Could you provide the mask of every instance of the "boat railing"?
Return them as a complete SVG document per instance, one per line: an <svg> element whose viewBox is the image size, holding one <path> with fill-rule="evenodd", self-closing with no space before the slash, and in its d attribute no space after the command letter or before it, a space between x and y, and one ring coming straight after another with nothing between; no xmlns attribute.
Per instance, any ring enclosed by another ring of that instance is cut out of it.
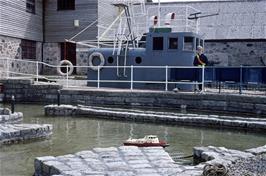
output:
<svg viewBox="0 0 266 176"><path fill-rule="evenodd" d="M206 90L203 88L213 88L220 93L222 89L227 90L234 90L235 93L258 93L266 94L266 66L247 66L231 67L209 66L205 67L183 66L132 66L134 65L126 66L97 66L94 77L91 75L87 75L88 70L92 68L89 66L74 66L74 71L79 74L69 75L67 70L65 75L61 75L57 73L57 70L62 68L69 70L70 66L66 65L62 66L36 61L18 59L0 58L0 79L19 78L34 78L36 83L42 84L44 82L56 82L64 87L87 87L88 83L94 83L95 88L107 87L103 84L109 83L122 84L126 84L128 89L132 90L136 89L138 84L151 84L162 85L159 87L166 91L173 90L173 87L180 85L190 85L196 87L201 84L203 92ZM111 79L101 79L101 71L107 69L116 69L119 67L122 69L126 69L127 74L127 78L123 79L119 79L115 77ZM156 69L163 79L160 80L138 80L134 77L139 71L141 69L149 69L154 71Z"/></svg>

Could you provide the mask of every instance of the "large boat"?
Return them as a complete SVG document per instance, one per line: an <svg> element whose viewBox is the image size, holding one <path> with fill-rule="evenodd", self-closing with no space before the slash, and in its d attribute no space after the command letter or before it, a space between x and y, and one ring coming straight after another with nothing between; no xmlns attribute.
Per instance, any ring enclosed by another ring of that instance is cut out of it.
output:
<svg viewBox="0 0 266 176"><path fill-rule="evenodd" d="M143 138L138 139L134 139L130 138L124 142L124 145L126 146L130 146L147 147L157 147L155 146L165 147L169 146L166 141L160 140L159 140L157 136L153 135L148 135Z"/></svg>
<svg viewBox="0 0 266 176"><path fill-rule="evenodd" d="M168 6L160 7L161 14L156 15L157 7L147 8L147 12L146 16L152 16L152 24L144 23L147 25L139 26L149 30L144 30L142 35L137 35L137 23L132 24L134 19L129 12L131 6L129 2L127 5L123 4L115 4L124 10L127 18L121 19L126 25L120 24L119 32L115 34L115 39L110 47L106 44L99 42L98 46L108 46L106 47L99 47L87 49L89 67L87 71L88 79L87 86L98 87L132 88L132 80L134 80L134 88L145 88L160 89L165 86L166 81L168 89L172 89L177 86L173 81L180 80L191 80L193 76L187 71L183 74L184 70L175 67L192 67L196 49L198 45L204 46L204 42L202 35L198 34L197 18L192 17L200 12L190 7L170 7ZM183 26L178 23L182 18L186 22ZM187 89L189 87L182 85L178 87ZM184 14L185 10L189 13ZM127 26L127 28L120 27ZM179 78L181 74L182 78Z"/></svg>

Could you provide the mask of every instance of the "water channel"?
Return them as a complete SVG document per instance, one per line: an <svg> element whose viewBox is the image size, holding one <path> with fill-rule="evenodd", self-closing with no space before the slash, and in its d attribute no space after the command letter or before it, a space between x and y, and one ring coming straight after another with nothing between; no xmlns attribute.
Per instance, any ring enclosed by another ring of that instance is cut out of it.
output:
<svg viewBox="0 0 266 176"><path fill-rule="evenodd" d="M170 153L182 153L185 155L191 155L194 146L209 146L207 145L222 146L240 150L265 145L266 141L265 134L251 133L242 131L214 129L180 126L174 126L154 124L100 120L80 117L62 117L58 118L48 117L44 117L43 106L39 105L17 105L16 110L24 113L24 123L46 123L53 125L53 134L49 139L11 145L0 147L0 176L29 176L33 174L34 170L33 166L34 158L40 156L46 156L50 155L55 156L68 154L97 147L103 147L120 146L124 140L131 136L137 138L143 137L144 135L151 134L158 135L160 139L166 139L171 146L165 149Z"/></svg>

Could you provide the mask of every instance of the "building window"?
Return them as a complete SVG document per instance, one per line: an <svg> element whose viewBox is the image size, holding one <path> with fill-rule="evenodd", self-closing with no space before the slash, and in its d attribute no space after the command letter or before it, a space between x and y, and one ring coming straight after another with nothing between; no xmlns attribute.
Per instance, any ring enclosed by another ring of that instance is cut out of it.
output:
<svg viewBox="0 0 266 176"><path fill-rule="evenodd" d="M163 50L163 37L154 37L153 40L153 50Z"/></svg>
<svg viewBox="0 0 266 176"><path fill-rule="evenodd" d="M26 40L22 40L21 43L22 55L22 59L36 59L36 42L34 41Z"/></svg>
<svg viewBox="0 0 266 176"><path fill-rule="evenodd" d="M26 0L26 12L32 13L35 14L35 0Z"/></svg>
<svg viewBox="0 0 266 176"><path fill-rule="evenodd" d="M169 38L169 49L178 49L178 38Z"/></svg>
<svg viewBox="0 0 266 176"><path fill-rule="evenodd" d="M57 0L57 9L60 10L75 10L75 0Z"/></svg>
<svg viewBox="0 0 266 176"><path fill-rule="evenodd" d="M193 45L194 47L193 42L194 38L192 37L184 37L184 46L183 44L184 48L183 49L187 51L193 51L194 48Z"/></svg>

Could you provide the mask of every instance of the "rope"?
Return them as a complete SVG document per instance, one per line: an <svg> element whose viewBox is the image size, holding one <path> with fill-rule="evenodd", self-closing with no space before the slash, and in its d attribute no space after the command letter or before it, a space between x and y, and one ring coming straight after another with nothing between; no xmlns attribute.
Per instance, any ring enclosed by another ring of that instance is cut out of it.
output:
<svg viewBox="0 0 266 176"><path fill-rule="evenodd" d="M204 166L202 176L228 176L228 170L224 165L217 163L213 163L215 164L207 164Z"/></svg>

